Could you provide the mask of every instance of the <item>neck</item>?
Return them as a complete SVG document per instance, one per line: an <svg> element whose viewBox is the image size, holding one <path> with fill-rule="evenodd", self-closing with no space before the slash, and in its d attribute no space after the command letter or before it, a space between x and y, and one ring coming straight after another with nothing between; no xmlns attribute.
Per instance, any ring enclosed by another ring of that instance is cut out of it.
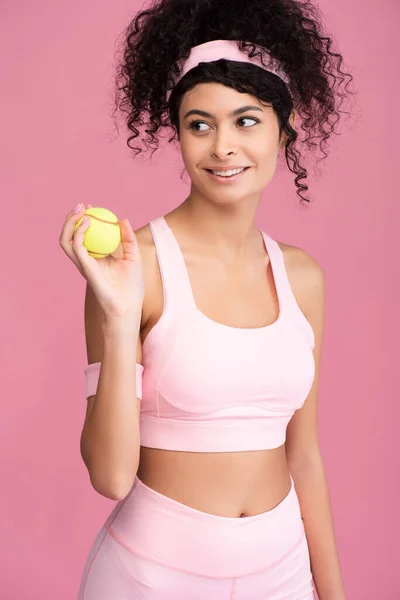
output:
<svg viewBox="0 0 400 600"><path fill-rule="evenodd" d="M254 222L258 201L250 199L234 205L218 205L199 198L192 192L174 212L177 225L194 243L207 248L210 253L232 260L253 256L263 246L259 231Z"/></svg>

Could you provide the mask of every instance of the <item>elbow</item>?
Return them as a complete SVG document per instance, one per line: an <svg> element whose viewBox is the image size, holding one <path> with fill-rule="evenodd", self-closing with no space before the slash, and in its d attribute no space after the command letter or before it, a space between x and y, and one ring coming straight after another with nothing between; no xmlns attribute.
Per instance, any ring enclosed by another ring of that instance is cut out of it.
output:
<svg viewBox="0 0 400 600"><path fill-rule="evenodd" d="M114 501L118 501L126 497L130 490L135 479L139 464L139 451L132 464L123 466L121 469L113 465L106 466L105 458L85 451L86 447L81 438L81 456L89 475L91 485L99 494Z"/></svg>
<svg viewBox="0 0 400 600"><path fill-rule="evenodd" d="M127 478L121 478L117 480L115 477L112 481L108 480L105 481L94 477L90 476L91 485L99 494L105 497L115 501L119 501L126 497L130 491L132 487L135 477Z"/></svg>
<svg viewBox="0 0 400 600"><path fill-rule="evenodd" d="M133 485L135 479L137 468L132 476L128 478L123 478L117 483L112 487L111 491L113 495L113 499L119 501L125 498L129 493Z"/></svg>
<svg viewBox="0 0 400 600"><path fill-rule="evenodd" d="M112 500L117 501L121 500L126 497L132 487L138 468L138 461L136 461L132 468L129 468L129 474L123 473L117 474L119 470L115 468L109 470L107 469L101 468L97 464L97 468L84 460L89 476L92 487L101 495Z"/></svg>
<svg viewBox="0 0 400 600"><path fill-rule="evenodd" d="M106 474L103 469L100 473L98 469L89 471L90 475L90 480L93 487L98 493L106 497L115 501L119 501L126 497L130 491L134 482L138 468L138 461L134 461L136 462L122 471L117 468L114 468Z"/></svg>

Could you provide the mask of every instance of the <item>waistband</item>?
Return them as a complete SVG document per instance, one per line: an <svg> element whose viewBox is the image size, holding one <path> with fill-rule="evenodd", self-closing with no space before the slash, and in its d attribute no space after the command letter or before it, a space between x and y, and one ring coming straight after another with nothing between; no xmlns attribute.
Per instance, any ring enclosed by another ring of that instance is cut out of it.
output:
<svg viewBox="0 0 400 600"><path fill-rule="evenodd" d="M217 516L197 510L168 497L148 487L136 477L129 493L115 508L105 524L109 532L119 543L132 552L154 562L183 572L216 578L228 578L244 576L269 568L284 560L288 568L294 569L304 550L306 541L299 503L291 475L291 486L289 492L279 504L270 510L253 516L241 518Z"/></svg>
<svg viewBox="0 0 400 600"><path fill-rule="evenodd" d="M153 416L140 415L140 444L147 447L194 452L225 452L263 450L277 448L285 443L287 425L293 413L291 410L290 414L274 415L269 418L262 417L258 418L254 417L248 420L230 418L224 421L210 421L206 423L175 420L158 418Z"/></svg>

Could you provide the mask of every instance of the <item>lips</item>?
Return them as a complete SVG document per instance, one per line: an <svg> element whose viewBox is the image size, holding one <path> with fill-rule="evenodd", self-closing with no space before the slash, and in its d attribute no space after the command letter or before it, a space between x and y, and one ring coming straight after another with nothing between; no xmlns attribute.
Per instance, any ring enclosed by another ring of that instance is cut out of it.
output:
<svg viewBox="0 0 400 600"><path fill-rule="evenodd" d="M208 174L215 182L222 183L226 183L226 184L234 182L244 175L248 170L251 167L245 167L242 171L234 175L230 176L217 175L212 172L211 169L205 169L205 170ZM233 170L232 168L228 169L216 169L214 170L222 171L226 171ZM238 167L236 168L240 168L242 167Z"/></svg>
<svg viewBox="0 0 400 600"><path fill-rule="evenodd" d="M234 170L238 169L249 168L248 166L238 165L233 165L231 166L223 166L225 167L219 166L206 168L206 170L219 171L225 171Z"/></svg>
<svg viewBox="0 0 400 600"><path fill-rule="evenodd" d="M244 171L250 168L251 167L242 167L238 166L240 167L221 168L212 168L214 169L209 168L205 168L206 171L213 172L222 172L224 173L229 171L233 171L241 169Z"/></svg>

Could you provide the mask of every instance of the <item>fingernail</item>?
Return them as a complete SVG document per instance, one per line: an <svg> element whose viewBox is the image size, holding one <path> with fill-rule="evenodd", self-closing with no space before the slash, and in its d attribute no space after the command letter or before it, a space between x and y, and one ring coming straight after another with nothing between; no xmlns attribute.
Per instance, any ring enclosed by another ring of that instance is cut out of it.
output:
<svg viewBox="0 0 400 600"><path fill-rule="evenodd" d="M77 205L73 211L75 213L79 212L81 209L83 205L81 203Z"/></svg>

